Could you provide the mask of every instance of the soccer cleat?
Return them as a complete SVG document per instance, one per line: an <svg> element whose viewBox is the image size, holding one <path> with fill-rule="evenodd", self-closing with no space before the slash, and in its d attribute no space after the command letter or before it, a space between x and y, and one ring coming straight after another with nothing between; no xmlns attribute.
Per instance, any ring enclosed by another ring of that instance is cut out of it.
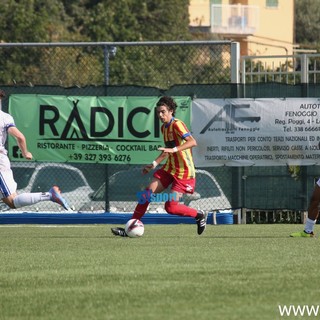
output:
<svg viewBox="0 0 320 320"><path fill-rule="evenodd" d="M50 200L57 203L62 206L65 210L72 211L66 200L61 196L61 192L58 186L53 186L49 191L50 196Z"/></svg>
<svg viewBox="0 0 320 320"><path fill-rule="evenodd" d="M117 227L115 228L111 228L112 233L116 236L127 237L127 235L124 228Z"/></svg>
<svg viewBox="0 0 320 320"><path fill-rule="evenodd" d="M290 237L306 237L310 238L315 237L313 232L309 233L308 233L304 231L300 231L302 232L297 232L290 234Z"/></svg>
<svg viewBox="0 0 320 320"><path fill-rule="evenodd" d="M197 213L202 214L202 217L197 219L196 218L197 225L197 229L198 235L201 235L204 231L206 229L206 225L207 221L208 213L207 213L202 210L201 210Z"/></svg>

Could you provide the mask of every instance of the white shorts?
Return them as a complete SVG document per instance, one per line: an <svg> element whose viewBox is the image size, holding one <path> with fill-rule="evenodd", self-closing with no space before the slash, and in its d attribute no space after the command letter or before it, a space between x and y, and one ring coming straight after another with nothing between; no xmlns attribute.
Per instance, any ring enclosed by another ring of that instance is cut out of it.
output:
<svg viewBox="0 0 320 320"><path fill-rule="evenodd" d="M17 188L17 184L14 179L12 170L11 170L10 166L10 162L8 158L6 156L0 155L0 163L1 161L0 170L0 195L1 199L7 197L16 192Z"/></svg>
<svg viewBox="0 0 320 320"><path fill-rule="evenodd" d="M320 177L316 182L316 183L320 188Z"/></svg>

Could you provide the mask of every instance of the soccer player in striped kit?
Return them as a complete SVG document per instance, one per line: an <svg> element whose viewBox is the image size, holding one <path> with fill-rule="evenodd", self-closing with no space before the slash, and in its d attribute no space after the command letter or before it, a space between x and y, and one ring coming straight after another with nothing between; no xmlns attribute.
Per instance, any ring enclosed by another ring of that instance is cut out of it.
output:
<svg viewBox="0 0 320 320"><path fill-rule="evenodd" d="M163 152L154 160L152 164L146 165L143 169L144 174L157 167L162 161L166 159L165 163L161 168L154 172L152 181L146 189L147 192L156 193L160 193L166 189L171 184L171 194L176 195L170 200L165 203L165 208L168 213L171 214L195 218L197 225L197 231L199 235L206 229L207 213L201 210L199 211L193 208L187 206L178 202L185 193L193 194L196 180L195 175L195 169L192 154L192 148L198 144L184 123L180 120L175 118L175 113L177 105L171 97L165 96L158 101L156 107L156 111L159 118L163 124L161 128L165 146L158 149ZM147 200L137 204L133 214L132 219L141 219L148 208L149 203ZM119 236L126 236L124 228L111 228L112 234Z"/></svg>

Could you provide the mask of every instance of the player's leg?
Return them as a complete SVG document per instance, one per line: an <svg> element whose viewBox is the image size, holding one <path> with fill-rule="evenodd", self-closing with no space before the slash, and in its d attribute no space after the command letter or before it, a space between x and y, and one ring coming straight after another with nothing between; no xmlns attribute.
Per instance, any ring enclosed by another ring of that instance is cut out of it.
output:
<svg viewBox="0 0 320 320"><path fill-rule="evenodd" d="M179 202L183 196L183 193L171 189L170 194L171 199L166 202L165 204L165 208L168 213L171 214L196 218L197 216L197 210L193 208L187 206Z"/></svg>
<svg viewBox="0 0 320 320"><path fill-rule="evenodd" d="M61 196L61 192L59 187L55 185L49 190L50 191L44 194L50 194L50 200L57 203L62 206L65 210L71 211L72 210L69 205L67 201ZM41 199L40 201L47 201L42 199Z"/></svg>
<svg viewBox="0 0 320 320"><path fill-rule="evenodd" d="M320 193L320 179L319 179L316 184L314 188L313 193L311 197L310 202L308 209L308 216L305 223L304 230L301 232L296 232L291 234L290 236L293 237L314 237L314 227L316 223L319 213Z"/></svg>
<svg viewBox="0 0 320 320"><path fill-rule="evenodd" d="M147 210L148 207L150 203L150 199L151 193L160 193L165 189L160 179L158 178L153 177L152 181L146 189L141 195L145 199L139 199L144 201L139 201L135 208L132 218L132 219L136 219L140 220L143 216Z"/></svg>
<svg viewBox="0 0 320 320"><path fill-rule="evenodd" d="M15 208L13 201L16 196L17 196L16 191L17 185L13 177L13 174L11 169L7 169L7 170L0 171L0 186L1 200L8 206L13 209Z"/></svg>
<svg viewBox="0 0 320 320"><path fill-rule="evenodd" d="M14 179L13 175L12 170L6 170L1 172L0 173L0 192L2 195L2 201L10 207L10 208L15 209L35 204L41 201L52 201L57 203L64 207L67 211L69 207L65 199L61 197L59 187L55 186L48 191L50 192L28 193L24 193L17 195L16 191L17 185Z"/></svg>
<svg viewBox="0 0 320 320"><path fill-rule="evenodd" d="M161 182L158 178L153 178L150 184L149 185L141 195L143 199L139 199L139 201L135 208L133 215L130 219L136 219L140 220L146 212L149 205L150 201L149 201L151 193L163 192L164 188ZM119 236L126 237L127 235L125 231L125 228L119 227L114 227L116 228L111 228L111 231L114 235Z"/></svg>
<svg viewBox="0 0 320 320"><path fill-rule="evenodd" d="M188 193L192 194L194 191L195 183L195 179L174 179L171 190L170 195L172 195L172 199L166 202L165 207L166 211L170 214L192 217L196 219L197 227L197 231L199 235L202 234L206 227L207 218L208 214L202 210L197 210L193 208L187 206L179 202L183 195L184 194Z"/></svg>
<svg viewBox="0 0 320 320"><path fill-rule="evenodd" d="M51 201L56 203L63 207L64 209L69 211L71 209L67 201L61 196L61 192L59 188L60 187L54 186L47 192L29 193L24 193L16 195L16 193L13 198L14 199L10 199L11 204L13 201L13 207L10 208L19 208L32 205L43 201Z"/></svg>

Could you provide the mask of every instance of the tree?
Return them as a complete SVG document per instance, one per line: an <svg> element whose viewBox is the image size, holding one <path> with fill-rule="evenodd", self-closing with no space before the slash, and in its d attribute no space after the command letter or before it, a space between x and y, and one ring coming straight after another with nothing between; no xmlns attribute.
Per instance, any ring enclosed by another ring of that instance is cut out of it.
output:
<svg viewBox="0 0 320 320"><path fill-rule="evenodd" d="M66 15L61 0L52 0L48 1L44 0L3 0L0 16L0 26L1 36L0 40L3 42L42 42L65 41L72 37L67 28L73 23L72 19Z"/></svg>
<svg viewBox="0 0 320 320"><path fill-rule="evenodd" d="M188 0L50 0L3 0L3 7L0 18L0 29L3 42L70 42L74 41L87 42L132 42L155 41L186 41L192 39L189 30ZM201 49L179 46L170 47L166 46L125 46L118 45L115 59L106 60L108 49L104 46L78 47L58 48L53 46L45 48L1 48L0 53L0 81L7 84L14 82L20 83L43 84L58 84L65 86L110 83L116 85L124 84L145 85L165 88L174 84L180 84L189 83L191 78L198 83L212 81L213 70L217 71L211 53L207 51L204 66L201 65Z"/></svg>
<svg viewBox="0 0 320 320"><path fill-rule="evenodd" d="M1 36L0 40L3 42L15 42L19 43L36 42L59 42L77 39L77 35L75 32L71 34L68 28L73 23L71 18L65 13L64 6L60 0L53 0L49 1L43 0L3 0L0 16L0 26ZM20 47L2 47L0 53L0 78L2 83L8 84L13 82L21 83L21 82L33 84L46 84L43 74L48 78L50 75L48 71L52 66L52 60L48 59L48 50L42 48Z"/></svg>
<svg viewBox="0 0 320 320"><path fill-rule="evenodd" d="M320 0L295 0L295 22L296 42L302 44L314 44L320 42Z"/></svg>
<svg viewBox="0 0 320 320"><path fill-rule="evenodd" d="M189 22L188 7L189 1L185 0L129 0L123 1L106 0L102 1L90 0L63 0L66 12L75 22L75 27L86 40L94 42L129 42L152 41L187 40L191 39L188 28ZM118 46L116 58L110 62L110 84L130 84L156 86L168 86L168 73L173 77L173 70L176 70L180 62L184 74L187 67L182 64L184 54L182 49L177 48L173 51L163 51L163 48L155 47L122 47ZM104 52L92 52L92 58L102 61ZM154 77L155 70L160 70L158 78ZM180 79L176 76L177 83L181 83ZM155 57L158 57L161 61L155 61ZM163 64L164 58L168 62Z"/></svg>
<svg viewBox="0 0 320 320"><path fill-rule="evenodd" d="M106 0L102 1L92 0L62 0L67 14L74 20L76 28L81 32L81 35L93 42L98 41L116 42L151 41L190 40L190 35L188 29L189 22L188 9L189 0L129 0L123 1Z"/></svg>

